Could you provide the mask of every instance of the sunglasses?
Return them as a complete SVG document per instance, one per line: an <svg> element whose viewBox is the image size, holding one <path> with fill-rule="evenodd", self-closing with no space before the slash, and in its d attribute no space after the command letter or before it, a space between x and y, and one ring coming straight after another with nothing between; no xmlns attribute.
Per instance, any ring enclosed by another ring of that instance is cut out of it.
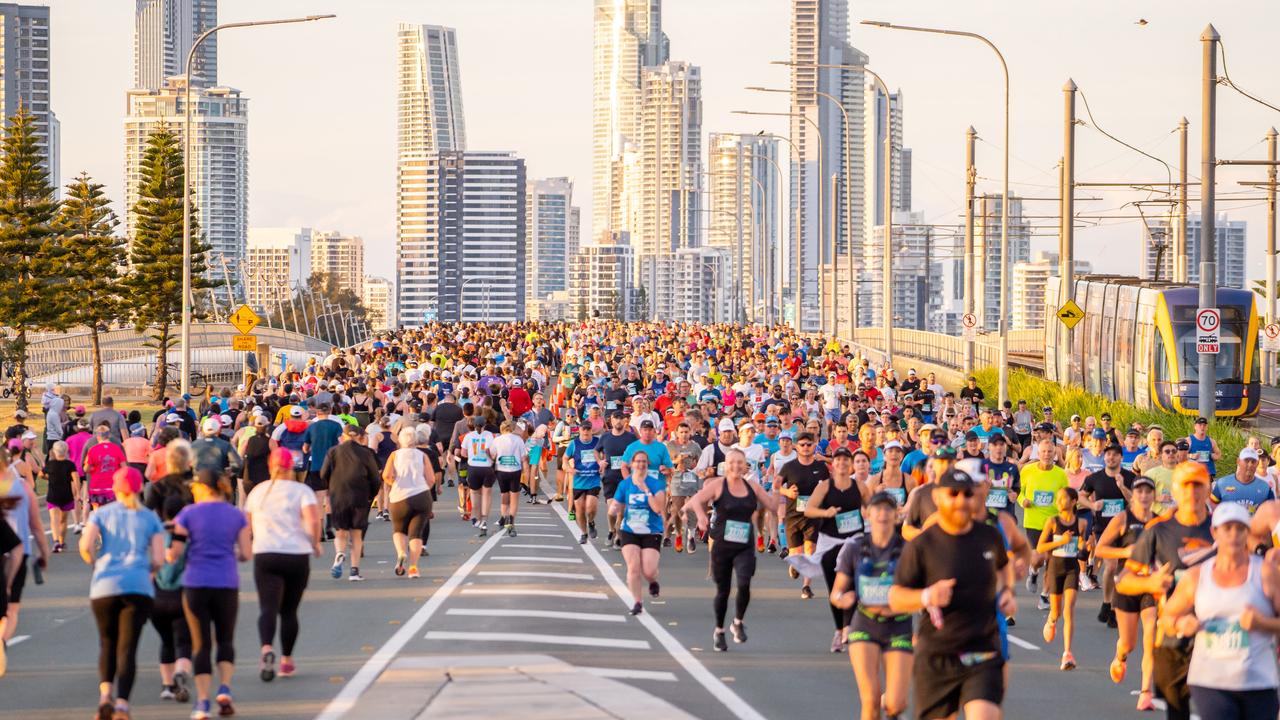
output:
<svg viewBox="0 0 1280 720"><path fill-rule="evenodd" d="M952 498L956 498L962 495L966 498L972 498L974 494L973 490L969 489L949 489L949 496Z"/></svg>
<svg viewBox="0 0 1280 720"><path fill-rule="evenodd" d="M811 441L803 441L796 443L799 446L812 446L815 444Z"/></svg>
<svg viewBox="0 0 1280 720"><path fill-rule="evenodd" d="M1163 455L1172 455L1176 454L1177 451L1174 449L1165 449L1161 451L1162 456Z"/></svg>

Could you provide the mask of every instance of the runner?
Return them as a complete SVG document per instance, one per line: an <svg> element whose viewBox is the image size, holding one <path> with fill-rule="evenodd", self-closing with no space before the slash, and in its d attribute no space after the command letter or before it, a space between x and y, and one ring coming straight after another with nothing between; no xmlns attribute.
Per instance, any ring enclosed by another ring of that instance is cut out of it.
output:
<svg viewBox="0 0 1280 720"><path fill-rule="evenodd" d="M1259 453L1256 449L1246 446L1239 451L1236 471L1215 481L1211 488L1209 499L1213 506L1226 502L1241 503L1251 515L1265 502L1276 499L1275 494L1265 480L1258 478Z"/></svg>
<svg viewBox="0 0 1280 720"><path fill-rule="evenodd" d="M797 458L783 467L780 473L781 483L777 492L788 500L784 522L788 556L798 553L808 556L816 550L817 524L807 517L806 511L811 495L820 483L830 478L828 465L815 459L816 437L808 432L798 434L796 441ZM801 598L812 599L811 578L805 576L802 581ZM793 579L799 578L799 571L792 565L788 572Z"/></svg>
<svg viewBox="0 0 1280 720"><path fill-rule="evenodd" d="M118 499L93 514L80 539L79 550L84 562L94 567L90 585L90 602L99 634L99 689L98 720L128 720L131 716L129 700L136 675L136 655L138 642L152 606L154 592L150 575L161 566L163 555L163 526L156 514L141 506L139 495L142 488L142 475L132 468L123 468L113 478L113 494Z"/></svg>
<svg viewBox="0 0 1280 720"><path fill-rule="evenodd" d="M329 416L333 406L328 402L322 401L315 405L316 416L306 429L303 439L302 450L307 460L306 484L315 492L324 516L324 539L333 540L336 536L332 516L332 508L328 498L328 488L320 474L329 451L337 446L343 433L343 422Z"/></svg>
<svg viewBox="0 0 1280 720"><path fill-rule="evenodd" d="M695 470L703 449L691 439L691 429L687 423L682 422L675 427L672 439L665 444L674 466L670 491L670 504L668 509L663 543L665 547L674 534L674 551L680 553L687 547L691 555L696 549L696 539L691 527L686 534L686 500L698 493L702 484ZM759 477L752 477L753 481L758 485ZM763 453L763 448L757 448Z"/></svg>
<svg viewBox="0 0 1280 720"><path fill-rule="evenodd" d="M1021 469L1022 491L1019 503L1023 508L1023 525L1027 539L1034 550L1031 570L1027 576L1026 587L1029 592L1036 592L1040 571L1046 565L1047 557L1038 549L1043 528L1055 514L1055 499L1059 490L1068 486L1066 471L1054 464L1055 446L1052 438L1042 438L1038 445L1038 459L1034 465L1025 466ZM1037 610L1049 610L1048 585L1047 579L1040 592Z"/></svg>
<svg viewBox="0 0 1280 720"><path fill-rule="evenodd" d="M1080 485L1080 493L1091 516L1086 518L1089 529L1088 539L1091 546L1096 546L1097 539L1113 518L1123 513L1131 492L1130 487L1135 475L1122 467L1123 451L1119 445L1111 444L1102 451L1103 468L1088 475ZM1104 594L1098 617L1099 621L1114 629L1116 622L1112 609L1116 563L1104 559L1102 583ZM1086 592L1097 587L1087 575L1079 579L1081 590Z"/></svg>
<svg viewBox="0 0 1280 720"><path fill-rule="evenodd" d="M637 615L643 611L641 596L642 579L648 581L649 596L656 598L660 595L659 564L664 513L666 505L666 482L660 473L650 471L650 456L645 452L635 452L627 463L628 472L608 504L610 514L624 515L621 521L619 533L622 543L622 553L627 566L627 581L634 603L630 614Z"/></svg>
<svg viewBox="0 0 1280 720"><path fill-rule="evenodd" d="M807 555L820 558L822 573L827 583L829 595L834 588L838 548L856 536L863 534L862 499L869 497L867 486L853 477L855 455L846 448L839 448L833 454L829 477L819 482L812 492L804 512L804 516L818 522L818 540L814 552ZM842 652L853 612L829 603L835 628L831 646L831 653ZM857 456L863 463L869 463L868 456L859 449Z"/></svg>
<svg viewBox="0 0 1280 720"><path fill-rule="evenodd" d="M601 441L593 436L593 430L589 424L583 423L578 429L580 434L569 443L565 453L564 466L565 473L573 478L570 492L571 508L570 519L576 521L580 533L579 544L586 544L588 537L596 535L595 520L601 487L600 465L602 461Z"/></svg>
<svg viewBox="0 0 1280 720"><path fill-rule="evenodd" d="M854 612L847 637L850 660L858 686L862 720L879 720L882 711L891 719L905 712L910 684L913 647L911 615L893 613L889 607L889 592L905 543L896 527L898 503L889 493L878 492L868 500L865 512L868 532L841 547L836 564L837 574L829 600L834 607ZM882 687L880 677L882 667L885 679Z"/></svg>
<svg viewBox="0 0 1280 720"><path fill-rule="evenodd" d="M732 576L736 573L737 583L734 618L731 628L735 643L746 643L747 636L743 622L750 599L750 585L756 569L756 559L752 546L753 518L760 508L776 509L777 499L749 477L747 460L741 450L733 449L726 455L724 476L708 480L700 491L692 496L690 503L697 518L697 528L704 534L710 529L711 544L710 551L711 574L717 588L713 604L716 622L713 634L713 647L720 652L726 651L725 624ZM709 505L713 508L714 522L709 521L705 508Z"/></svg>
<svg viewBox="0 0 1280 720"><path fill-rule="evenodd" d="M605 465L602 476L602 496L607 499L612 497L623 477L623 457L627 448L639 438L629 429L628 417L621 411L610 416L610 430L600 437L600 449ZM609 532L607 538L616 548L621 546L617 533L620 517L608 514ZM567 477L567 472L561 475Z"/></svg>
<svg viewBox="0 0 1280 720"><path fill-rule="evenodd" d="M320 521L317 497L309 487L294 480L292 454L286 449L277 449L270 459L271 478L253 489L246 501L245 512L251 529L255 584L259 603L258 632L261 646L259 676L263 682L271 682L276 675L276 654L274 644L278 617L280 622L281 657L279 673L281 677L291 677L296 669L293 653L299 632L298 609L310 575L310 555L320 556ZM339 529L339 539L346 532Z"/></svg>
<svg viewBox="0 0 1280 720"><path fill-rule="evenodd" d="M398 435L399 448L390 455L382 473L383 482L389 486L388 497L392 519L393 543L398 557L393 573L400 578L407 574L411 580L420 577L418 565L424 544L428 541L433 496L431 491L436 484L436 477L423 453L417 449L417 430L405 427Z"/></svg>
<svg viewBox="0 0 1280 720"><path fill-rule="evenodd" d="M499 526L505 529L508 536L516 537L515 519L519 503L522 478L528 466L528 450L524 440L516 433L517 427L516 423L507 419L500 426L501 434L494 440L492 453L496 459L496 481L501 494Z"/></svg>
<svg viewBox="0 0 1280 720"><path fill-rule="evenodd" d="M1135 649L1140 622L1143 636L1142 676L1137 709L1145 711L1155 709L1152 700L1152 685L1153 649L1156 614L1156 602L1152 595L1133 596L1117 592L1114 596L1113 605L1119 630L1115 656L1110 666L1110 675L1113 682L1120 684L1125 679L1128 655ZM1133 546L1145 526L1154 516L1152 508L1157 486L1151 478L1141 475L1133 481L1130 500L1124 513L1114 516L1107 525L1099 539L1095 552L1096 557L1113 560L1128 560ZM1173 444L1167 443L1171 451Z"/></svg>
<svg viewBox="0 0 1280 720"><path fill-rule="evenodd" d="M1080 569L1078 560L1083 552L1081 538L1087 536L1087 522L1076 516L1076 507L1079 497L1077 491L1067 486L1058 490L1054 498L1057 514L1047 520L1039 536L1036 553L1049 556L1045 577L1045 584L1050 600L1049 614L1043 628L1043 638L1047 645L1055 639L1059 617L1063 620L1063 652L1059 668L1064 671L1075 670L1076 664L1072 650L1075 621L1074 613Z"/></svg>
<svg viewBox="0 0 1280 720"><path fill-rule="evenodd" d="M50 448L51 456L45 467L47 486L45 502L50 516L51 535L53 542L52 553L62 553L66 548L66 540L70 517L74 515L76 504L76 498L80 496L81 486L80 476L74 463L69 460L69 451L66 443L61 440L55 440Z"/></svg>
<svg viewBox="0 0 1280 720"><path fill-rule="evenodd" d="M331 525L335 532L335 555L330 574L333 579L341 579L349 548L351 563L349 581L356 582L364 580L358 566L364 556L364 537L368 530L370 509L381 484L375 454L363 445L367 436L356 425L345 425L340 443L327 452L320 471L320 483L328 489L327 495L331 512ZM292 456L279 455L278 460L287 458L292 460Z"/></svg>
<svg viewBox="0 0 1280 720"><path fill-rule="evenodd" d="M471 494L470 506L474 512L470 519L473 526L479 528L479 537L486 537L488 532L487 519L490 512L492 488L496 478L493 468L492 448L495 436L486 427L485 417L477 415L472 417L469 431L461 438L460 449L461 456L466 460L467 484ZM480 497L479 510L475 512L475 497L478 493Z"/></svg>

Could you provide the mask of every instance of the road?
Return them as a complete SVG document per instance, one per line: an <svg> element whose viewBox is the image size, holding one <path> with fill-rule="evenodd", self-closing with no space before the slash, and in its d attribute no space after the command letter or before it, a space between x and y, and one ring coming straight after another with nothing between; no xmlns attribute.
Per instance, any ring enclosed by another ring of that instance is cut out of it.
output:
<svg viewBox="0 0 1280 720"><path fill-rule="evenodd" d="M418 581L394 577L389 524L374 520L362 569L365 583L331 580L328 558L317 558L302 609L303 632L297 651L299 675L265 685L256 678L256 601L249 564L244 564L236 640L242 674L234 685L240 717L326 720L340 715L392 660L407 658L459 658L478 655L534 653L551 656L595 676L608 677L657 696L699 718L857 717L857 691L846 656L828 653L832 627L820 587L817 599L804 602L776 556L762 555L746 622L750 641L721 654L711 651L711 586L704 547L692 556L663 550L661 599L647 601L645 615L629 617L620 552L604 547L604 538L580 547L562 509L522 504L518 538L481 538L452 511L452 490L446 488L433 523L429 556ZM96 634L87 601L89 570L74 554L54 555L45 585L28 587L17 637L9 652L9 674L0 681L0 719L51 720L89 714L96 701ZM1096 590L1081 597L1075 654L1081 668L1069 674L1057 670L1061 644L1046 649L1039 635L1044 616L1022 590L1019 623L1013 630L1012 685L1004 708L1010 718L1142 717L1132 709L1140 671L1135 654L1124 689L1111 684L1106 669L1114 648L1114 634L1094 620L1101 595ZM158 700L157 635L149 628L142 639L135 718L184 718L189 708ZM490 715L503 717L502 697L491 698Z"/></svg>

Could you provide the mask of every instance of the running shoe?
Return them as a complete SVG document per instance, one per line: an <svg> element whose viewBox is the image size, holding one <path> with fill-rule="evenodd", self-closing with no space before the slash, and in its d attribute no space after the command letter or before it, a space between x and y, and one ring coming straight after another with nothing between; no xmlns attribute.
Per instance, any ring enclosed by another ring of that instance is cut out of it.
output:
<svg viewBox="0 0 1280 720"><path fill-rule="evenodd" d="M717 628L713 633L713 642L714 650L718 652L723 652L727 651L727 643L725 633L722 629Z"/></svg>
<svg viewBox="0 0 1280 720"><path fill-rule="evenodd" d="M114 705L109 701L102 701L99 705L95 716L96 720L112 720L112 716L114 711ZM195 716L193 712L193 719Z"/></svg>
<svg viewBox="0 0 1280 720"><path fill-rule="evenodd" d="M538 502L537 497L531 494L527 497L527 504L537 504Z"/></svg>
<svg viewBox="0 0 1280 720"><path fill-rule="evenodd" d="M788 574L791 579L799 579L799 573L797 569L793 566L788 565Z"/></svg>
<svg viewBox="0 0 1280 720"><path fill-rule="evenodd" d="M1042 630L1042 636L1046 644L1047 643L1052 643L1056 636L1056 619L1052 618L1048 618L1045 623Z"/></svg>
<svg viewBox="0 0 1280 720"><path fill-rule="evenodd" d="M509 523L506 528L507 536L515 538L517 534L514 523Z"/></svg>
<svg viewBox="0 0 1280 720"><path fill-rule="evenodd" d="M116 704L112 716L112 720L131 720L131 714L129 706L126 704Z"/></svg>
<svg viewBox="0 0 1280 720"><path fill-rule="evenodd" d="M800 594L801 598L806 600L811 599L815 596L810 586L803 586Z"/></svg>
<svg viewBox="0 0 1280 720"><path fill-rule="evenodd" d="M779 559L785 559L789 554L789 548L782 548L779 553Z"/></svg>
<svg viewBox="0 0 1280 720"><path fill-rule="evenodd" d="M180 703L185 703L190 701L193 682L191 675L184 671L180 671L174 674L174 690L175 700Z"/></svg>
<svg viewBox="0 0 1280 720"><path fill-rule="evenodd" d="M1032 570L1027 576L1025 582L1025 586L1028 592L1033 593L1036 591L1038 580L1039 570Z"/></svg>
<svg viewBox="0 0 1280 720"><path fill-rule="evenodd" d="M411 565L408 570L408 577L411 579L416 579L420 577L419 571L417 565Z"/></svg>
<svg viewBox="0 0 1280 720"><path fill-rule="evenodd" d="M771 540L768 544L767 550L770 554L774 554L778 553L779 549L776 541Z"/></svg>
<svg viewBox="0 0 1280 720"><path fill-rule="evenodd" d="M756 543L756 549L757 553L763 553L765 550L765 541L763 537L758 535Z"/></svg>
<svg viewBox="0 0 1280 720"><path fill-rule="evenodd" d="M1156 709L1152 698L1152 691L1144 690L1139 693L1139 698L1137 702L1136 709L1140 711L1153 711Z"/></svg>
<svg viewBox="0 0 1280 720"><path fill-rule="evenodd" d="M1110 613L1106 624L1109 629L1117 629L1118 627L1115 610L1113 608Z"/></svg>
<svg viewBox="0 0 1280 720"><path fill-rule="evenodd" d="M487 521L479 524L479 530L478 537L487 537L488 528L487 525Z"/></svg>
<svg viewBox="0 0 1280 720"><path fill-rule="evenodd" d="M52 553L57 554L62 553L64 549L63 543L59 542L55 542L51 551Z"/></svg>
<svg viewBox="0 0 1280 720"><path fill-rule="evenodd" d="M160 695L160 700L175 700L176 698L172 685L163 685Z"/></svg>
<svg viewBox="0 0 1280 720"><path fill-rule="evenodd" d="M211 716L211 704L209 700L198 700L195 705L191 714L191 720L210 720Z"/></svg>
<svg viewBox="0 0 1280 720"><path fill-rule="evenodd" d="M589 535L591 539L598 539L598 534L595 522L589 522Z"/></svg>
<svg viewBox="0 0 1280 720"><path fill-rule="evenodd" d="M268 650L262 653L260 661L259 674L261 681L266 682L270 682L274 679L276 672L275 667L276 657L273 651Z"/></svg>
<svg viewBox="0 0 1280 720"><path fill-rule="evenodd" d="M454 479L450 478L447 483L448 488L449 487L454 487L455 483Z"/></svg>
<svg viewBox="0 0 1280 720"><path fill-rule="evenodd" d="M1111 612L1111 606L1109 603L1103 602L1100 607L1097 617L1098 622L1105 624L1107 622Z"/></svg>
<svg viewBox="0 0 1280 720"><path fill-rule="evenodd" d="M622 547L622 543L620 535L615 535L613 545L615 549L619 549Z"/></svg>
<svg viewBox="0 0 1280 720"><path fill-rule="evenodd" d="M735 643L740 644L747 642L747 635L745 631L745 625L739 620L735 620L731 625L731 630L733 637Z"/></svg>
<svg viewBox="0 0 1280 720"><path fill-rule="evenodd" d="M331 527L325 531L324 535L325 539L330 540L335 540L335 532Z"/></svg>
<svg viewBox="0 0 1280 720"><path fill-rule="evenodd" d="M219 686L215 699L219 707L219 715L224 716L234 715L235 711L233 703L233 698L229 686L224 684Z"/></svg>
<svg viewBox="0 0 1280 720"><path fill-rule="evenodd" d="M834 633L830 651L832 653L842 653L844 648L843 634L839 629Z"/></svg>
<svg viewBox="0 0 1280 720"><path fill-rule="evenodd" d="M358 567L352 565L350 572L349 581L354 582L360 582L365 579L360 573Z"/></svg>
<svg viewBox="0 0 1280 720"><path fill-rule="evenodd" d="M655 598L659 597L660 591L660 584L656 581L650 581L648 589L650 595Z"/></svg>
<svg viewBox="0 0 1280 720"><path fill-rule="evenodd" d="M568 515L568 520L572 522L572 521L576 521L576 512L573 510L569 510Z"/></svg>
<svg viewBox="0 0 1280 720"><path fill-rule="evenodd" d="M1064 652L1061 659L1060 670L1065 671L1070 671L1076 669L1076 663L1073 655L1069 652Z"/></svg>
<svg viewBox="0 0 1280 720"><path fill-rule="evenodd" d="M555 502L563 502L565 498L562 494L557 493L554 497L553 500ZM572 514L572 511L570 511L570 514Z"/></svg>
<svg viewBox="0 0 1280 720"><path fill-rule="evenodd" d="M499 519L498 526L503 529L507 523L507 517L503 514Z"/></svg>
<svg viewBox="0 0 1280 720"><path fill-rule="evenodd" d="M1016 618L1012 616L1008 616L1005 620L1006 620L1006 627L1016 627Z"/></svg>
<svg viewBox="0 0 1280 720"><path fill-rule="evenodd" d="M578 541L580 545L584 545L587 543L588 537L587 533L582 533L580 536Z"/></svg>
<svg viewBox="0 0 1280 720"><path fill-rule="evenodd" d="M643 610L642 602L636 602L630 610L630 614L634 616L641 614Z"/></svg>
<svg viewBox="0 0 1280 720"><path fill-rule="evenodd" d="M1088 575L1086 574L1079 577L1078 585L1081 592L1089 592L1097 588L1097 583Z"/></svg>
<svg viewBox="0 0 1280 720"><path fill-rule="evenodd" d="M281 678L285 678L292 677L296 671L296 667L294 663L290 661L282 661L280 665L279 673L278 673Z"/></svg>
<svg viewBox="0 0 1280 720"><path fill-rule="evenodd" d="M338 553L335 558L334 564L331 568L330 574L333 579L340 579L342 575L346 558L344 553Z"/></svg>
<svg viewBox="0 0 1280 720"><path fill-rule="evenodd" d="M672 542L670 536L664 536L662 540L662 547L672 547Z"/></svg>
<svg viewBox="0 0 1280 720"><path fill-rule="evenodd" d="M394 569L394 574L397 576L404 576L406 572L406 557L403 555L399 555Z"/></svg>
<svg viewBox="0 0 1280 720"><path fill-rule="evenodd" d="M696 534L689 530L686 542L686 551L690 554L694 554L697 546Z"/></svg>
<svg viewBox="0 0 1280 720"><path fill-rule="evenodd" d="M1045 595L1040 595L1037 604L1037 610L1043 611L1049 609L1050 605L1048 597Z"/></svg>
<svg viewBox="0 0 1280 720"><path fill-rule="evenodd" d="M616 532L611 529L607 535L607 542L612 543L616 536Z"/></svg>
<svg viewBox="0 0 1280 720"><path fill-rule="evenodd" d="M674 541L674 548L675 552L679 553L683 552L684 547L684 543L682 535L677 534Z"/></svg>
<svg viewBox="0 0 1280 720"><path fill-rule="evenodd" d="M1110 677L1113 683L1118 684L1123 683L1127 669L1127 658L1116 656L1111 662L1109 668Z"/></svg>

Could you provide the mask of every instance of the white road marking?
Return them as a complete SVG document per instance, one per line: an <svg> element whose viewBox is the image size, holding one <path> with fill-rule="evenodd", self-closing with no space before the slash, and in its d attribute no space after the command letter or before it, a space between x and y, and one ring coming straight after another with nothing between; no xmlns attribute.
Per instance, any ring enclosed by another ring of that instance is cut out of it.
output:
<svg viewBox="0 0 1280 720"><path fill-rule="evenodd" d="M1039 647L1031 643L1011 634L1007 635L1009 642L1019 647L1030 650L1039 650Z"/></svg>
<svg viewBox="0 0 1280 720"><path fill-rule="evenodd" d="M487 541L442 584L439 588L360 669L318 716L316 720L338 720L352 708L363 692L369 688L394 657L399 653L410 640L414 639L432 616L479 563L487 552L500 540L501 536L495 535Z"/></svg>
<svg viewBox="0 0 1280 720"><path fill-rule="evenodd" d="M567 573L547 572L525 571L481 571L476 574L482 576L519 577L548 578L576 580L593 580L594 576L589 574L581 573Z"/></svg>
<svg viewBox="0 0 1280 720"><path fill-rule="evenodd" d="M553 523L527 522L521 522L517 521L517 527L557 527L557 524Z"/></svg>
<svg viewBox="0 0 1280 720"><path fill-rule="evenodd" d="M567 536L560 534L534 533L525 533L521 532L519 536L527 538L529 537L550 538L563 538Z"/></svg>
<svg viewBox="0 0 1280 720"><path fill-rule="evenodd" d="M502 549L511 548L546 549L565 550L573 550L575 546L567 546L548 544L532 544L506 543L502 545Z"/></svg>
<svg viewBox="0 0 1280 720"><path fill-rule="evenodd" d="M452 641L528 643L625 649L651 649L649 641L598 637L582 637L529 633L434 631L428 631L424 638L428 640L445 640Z"/></svg>
<svg viewBox="0 0 1280 720"><path fill-rule="evenodd" d="M765 717L730 689L701 663L655 619L648 613L642 613L635 617L658 641L681 667L740 720L765 720ZM593 544L583 545L588 556L597 567L615 594L630 608L634 601L624 582L620 579ZM557 504L555 510L565 524L569 526L567 513Z"/></svg>
<svg viewBox="0 0 1280 720"><path fill-rule="evenodd" d="M611 614L515 609L457 608L452 608L446 611L446 615L454 615L488 617L517 617L573 620L591 622L610 622L625 623L628 616Z"/></svg>
<svg viewBox="0 0 1280 720"><path fill-rule="evenodd" d="M559 597L574 599L589 599L606 600L610 598L606 593L589 591L568 591L528 589L510 587L512 588L463 588L459 594L476 595L525 596Z"/></svg>
<svg viewBox="0 0 1280 720"><path fill-rule="evenodd" d="M31 635L16 635L6 644L10 647L18 644L30 639Z"/></svg>
<svg viewBox="0 0 1280 720"><path fill-rule="evenodd" d="M677 678L673 673L660 671L652 671L612 668L575 666L575 670L582 671L600 677L615 679L646 680L672 682L676 682Z"/></svg>
<svg viewBox="0 0 1280 720"><path fill-rule="evenodd" d="M495 555L488 558L493 561L506 561L511 562L518 561L538 563L565 564L583 564L582 558L550 558L534 556L501 556Z"/></svg>

